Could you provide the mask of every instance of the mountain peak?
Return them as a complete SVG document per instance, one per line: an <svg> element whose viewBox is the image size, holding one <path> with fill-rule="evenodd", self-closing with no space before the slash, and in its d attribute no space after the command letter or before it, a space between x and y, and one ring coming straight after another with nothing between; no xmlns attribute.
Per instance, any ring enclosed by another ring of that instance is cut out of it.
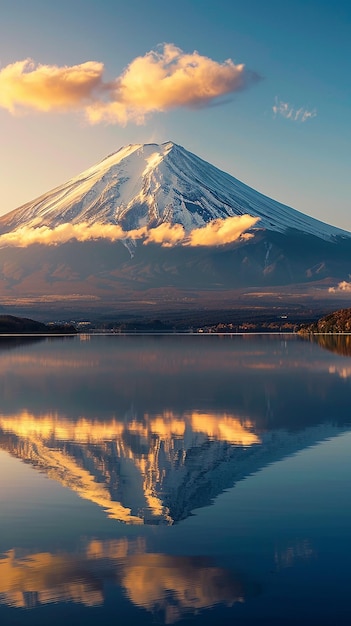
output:
<svg viewBox="0 0 351 626"><path fill-rule="evenodd" d="M162 143L128 144L66 183L18 209L0 218L0 234L19 228L37 228L43 226L52 229L63 224L107 224L118 225L125 231L143 228L154 228L164 224L183 227L186 234L216 220L244 216L252 216L260 229L284 233L291 229L327 240L332 240L336 237L351 237L350 233L316 220L265 196L171 141Z"/></svg>
<svg viewBox="0 0 351 626"><path fill-rule="evenodd" d="M102 159L99 164L103 163L109 159L113 159L120 160L137 152L140 155L146 155L153 151L164 155L169 153L173 148L180 148L181 150L185 150L170 140L161 144L152 143L138 144L129 144L122 146L116 151L110 154Z"/></svg>

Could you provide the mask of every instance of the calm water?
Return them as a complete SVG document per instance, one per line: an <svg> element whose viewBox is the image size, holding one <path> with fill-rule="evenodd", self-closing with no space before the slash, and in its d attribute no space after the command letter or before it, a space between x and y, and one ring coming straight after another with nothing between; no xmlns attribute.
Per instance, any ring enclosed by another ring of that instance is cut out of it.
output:
<svg viewBox="0 0 351 626"><path fill-rule="evenodd" d="M350 576L351 550L351 378L350 337L324 338L318 344L292 336L115 336L32 339L0 338L0 625L135 625L139 624L322 625L351 623Z"/></svg>

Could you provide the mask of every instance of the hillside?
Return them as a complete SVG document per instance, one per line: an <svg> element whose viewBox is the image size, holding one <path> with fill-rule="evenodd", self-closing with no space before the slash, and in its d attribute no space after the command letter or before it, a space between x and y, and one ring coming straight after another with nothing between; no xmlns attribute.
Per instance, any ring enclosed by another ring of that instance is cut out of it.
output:
<svg viewBox="0 0 351 626"><path fill-rule="evenodd" d="M307 333L323 333L321 334L330 333L351 333L351 308L344 308L323 317L317 321L309 325L305 325L301 327L299 332L304 334Z"/></svg>
<svg viewBox="0 0 351 626"><path fill-rule="evenodd" d="M0 334L53 334L74 334L76 331L74 327L70 325L49 325L27 318L22 318L10 315L0 315Z"/></svg>

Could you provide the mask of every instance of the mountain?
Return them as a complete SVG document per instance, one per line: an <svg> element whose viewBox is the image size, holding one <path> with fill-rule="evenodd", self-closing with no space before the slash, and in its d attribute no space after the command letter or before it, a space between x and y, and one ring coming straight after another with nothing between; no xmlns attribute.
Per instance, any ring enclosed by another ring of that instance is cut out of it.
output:
<svg viewBox="0 0 351 626"><path fill-rule="evenodd" d="M215 301L249 289L276 291L283 288L308 291L316 287L328 298L328 288L336 290L339 283L347 283L351 269L351 233L316 220L263 195L172 142L160 144L127 145L68 182L0 218L0 294L5 304L14 298L46 303L67 301L71 305L104 307L108 304L139 302L170 303L183 302L185 308L194 297L197 305L204 302L205 295L216 293Z"/></svg>
<svg viewBox="0 0 351 626"><path fill-rule="evenodd" d="M160 144L137 144L124 147L70 181L7 215L0 219L0 232L5 233L16 228L45 226L54 228L64 223L78 224L82 223L119 224L125 230L137 229L146 225L150 228L166 223L183 225L186 231L205 226L212 220L247 214L259 218L258 227L276 232L285 233L289 228L327 240L337 237L351 237L351 234L307 216L263 195L172 142Z"/></svg>

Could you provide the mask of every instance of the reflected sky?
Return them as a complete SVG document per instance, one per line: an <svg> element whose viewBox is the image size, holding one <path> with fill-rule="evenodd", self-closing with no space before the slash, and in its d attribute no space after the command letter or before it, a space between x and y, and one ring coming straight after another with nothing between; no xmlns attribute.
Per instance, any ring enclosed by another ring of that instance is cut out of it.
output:
<svg viewBox="0 0 351 626"><path fill-rule="evenodd" d="M264 428L266 415L274 416L277 425L294 428L300 420L302 427L310 420L334 418L347 419L344 408L349 389L340 384L338 389L330 370L342 371L349 366L349 360L336 354L334 358L313 344L291 336L284 340L268 336L219 337L215 336L176 336L136 337L92 337L90 341L82 341L77 337L64 340L57 338L44 340L28 346L17 345L11 350L0 350L0 412L6 415L28 413L35 415L54 414L71 419L124 419L128 411L138 416L164 414L167 410L179 415L190 412L233 415L241 419L254 421ZM302 396L314 403L310 410L301 416ZM284 411L279 409L284 402Z"/></svg>
<svg viewBox="0 0 351 626"><path fill-rule="evenodd" d="M264 591L275 572L276 593L294 599L284 586L285 577L298 576L314 598L313 581L335 568L325 556L350 551L345 534L351 512L344 502L351 476L348 450L350 425L350 359L341 351L324 350L326 346L294 337L222 337L208 336L132 337L115 336L15 342L0 346L0 547L0 620L2 610L45 611L65 605L80 606L83 613L73 618L77 624L89 623L90 610L101 610L105 624L114 623L110 605L122 612L124 623L140 623L137 611L160 623L176 623L198 615L200 624L213 624L224 609L238 616L256 619L254 602L262 602L260 611L270 613ZM37 625L47 623L49 613L38 613ZM343 585L340 578L337 591L342 593ZM273 610L281 611L277 600Z"/></svg>

